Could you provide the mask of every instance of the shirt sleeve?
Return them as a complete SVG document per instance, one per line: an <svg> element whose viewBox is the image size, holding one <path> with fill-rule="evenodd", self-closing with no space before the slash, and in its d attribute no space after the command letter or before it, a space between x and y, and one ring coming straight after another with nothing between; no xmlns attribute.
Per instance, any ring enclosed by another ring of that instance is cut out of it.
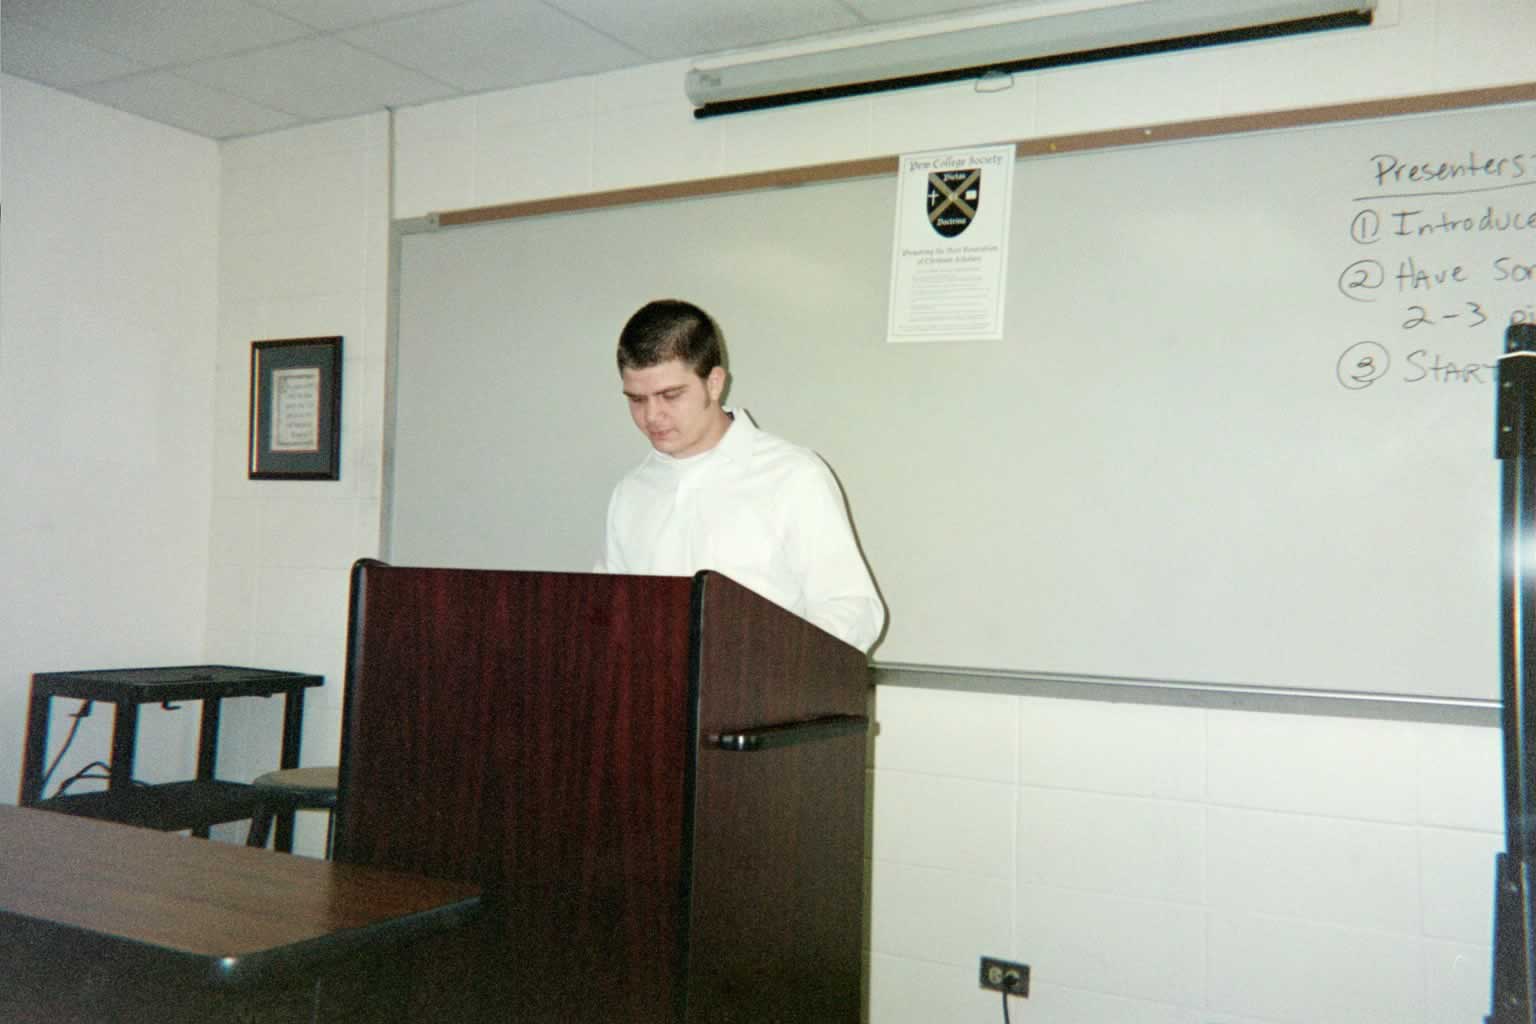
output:
<svg viewBox="0 0 1536 1024"><path fill-rule="evenodd" d="M802 581L806 619L867 653L879 637L885 623L885 609L853 533L845 499L833 474L818 456L812 455L805 471L797 473L786 508L785 538L789 556L795 563Z"/></svg>

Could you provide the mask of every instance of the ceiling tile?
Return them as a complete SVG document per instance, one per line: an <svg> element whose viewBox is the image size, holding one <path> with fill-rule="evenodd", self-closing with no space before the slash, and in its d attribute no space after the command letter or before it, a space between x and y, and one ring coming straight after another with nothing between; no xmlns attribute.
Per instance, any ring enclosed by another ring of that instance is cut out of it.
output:
<svg viewBox="0 0 1536 1024"><path fill-rule="evenodd" d="M182 70L184 76L267 106L309 119L328 119L443 98L456 94L453 88L426 76L350 46L333 38L313 38L236 56L196 64Z"/></svg>
<svg viewBox="0 0 1536 1024"><path fill-rule="evenodd" d="M0 28L0 67L7 73L61 89L66 89L92 82L145 70L144 65L47 32L7 17Z"/></svg>
<svg viewBox="0 0 1536 1024"><path fill-rule="evenodd" d="M271 0L3 0L0 65L7 72L213 137L226 138L446 98L647 66L646 97L669 91L658 84L678 73L670 62L785 43L795 47L847 44L852 36L930 31L934 22L978 24L1092 8L1152 4L1155 0ZM620 106L636 98L615 83Z"/></svg>
<svg viewBox="0 0 1536 1024"><path fill-rule="evenodd" d="M215 139L269 131L295 124L295 118L176 76L169 72L151 72L81 87L74 91L82 97L156 121Z"/></svg>
<svg viewBox="0 0 1536 1024"><path fill-rule="evenodd" d="M297 38L310 32L307 27L243 0L5 0L6 17L19 18L49 32L154 67L190 62Z"/></svg>
<svg viewBox="0 0 1536 1024"><path fill-rule="evenodd" d="M319 29L333 31L395 18L455 4L463 0L252 0L262 6Z"/></svg>
<svg viewBox="0 0 1536 1024"><path fill-rule="evenodd" d="M861 22L844 5L823 0L728 0L702 4L695 0L654 0L644 3L615 3L611 0L549 0L550 4L656 60L701 55L859 27Z"/></svg>
<svg viewBox="0 0 1536 1024"><path fill-rule="evenodd" d="M942 16L954 16L970 12L1003 7L1018 9L1017 13L1028 17L1069 9L1080 9L1086 6L1096 6L1095 2L1085 3L1081 0L1069 3L1058 0L842 0L862 17L877 24L910 19L916 20Z"/></svg>
<svg viewBox="0 0 1536 1024"><path fill-rule="evenodd" d="M544 4L527 0L479 0L468 4L342 33L340 37L399 63L418 68L471 92L577 76L644 63L647 56L616 42Z"/></svg>

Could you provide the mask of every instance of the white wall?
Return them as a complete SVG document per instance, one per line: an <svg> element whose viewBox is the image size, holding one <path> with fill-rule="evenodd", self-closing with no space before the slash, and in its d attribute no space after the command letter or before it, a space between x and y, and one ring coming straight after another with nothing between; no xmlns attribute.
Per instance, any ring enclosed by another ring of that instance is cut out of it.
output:
<svg viewBox="0 0 1536 1024"><path fill-rule="evenodd" d="M1016 956L1035 969L1033 996L1014 1018L1032 1022L1177 1022L1181 1024L1480 1022L1488 1007L1493 857L1503 843L1498 731L1484 728L1071 701L887 687L878 691L874 783L871 1019L882 1024L995 1019L996 998L976 991L975 960L981 952Z"/></svg>
<svg viewBox="0 0 1536 1024"><path fill-rule="evenodd" d="M1497 730L886 688L876 698L881 729L874 756L870 1004L875 1024L998 1020L998 1000L975 989L976 958L983 953L1023 958L1036 967L1034 995L1014 1016L1038 1024L1329 1024L1473 1024L1486 1011L1493 859L1502 827ZM1524 0L1385 0L1378 29L1028 75L1000 94L945 87L696 122L681 95L681 62L404 110L396 120L394 216L931 147L1496 84L1527 79L1536 8ZM208 656L326 673L334 682L310 713L306 760L335 758L346 564L376 549L389 145L378 117L245 140L224 147L221 305ZM245 357L250 339L324 333L348 336L344 469L339 485L244 482ZM275 710L242 721L248 771L267 767Z"/></svg>
<svg viewBox="0 0 1536 1024"><path fill-rule="evenodd" d="M338 752L349 568L356 558L378 554L388 242L388 118L382 113L228 143L222 147L222 220L218 261L219 297L207 650L208 660L324 674L326 687L308 692L301 763L335 764ZM256 340L343 335L341 478L336 482L247 480L250 344ZM282 705L276 701L229 703L221 774L245 779L276 767ZM314 853L320 849L324 815L301 815L299 849Z"/></svg>
<svg viewBox="0 0 1536 1024"><path fill-rule="evenodd" d="M190 663L201 659L205 616L213 359L210 342L215 329L218 149L215 143L6 76L2 174L7 186L0 254L0 438L0 703L0 801L16 801L29 678L38 671ZM196 733L195 711L175 714L153 709L143 715L138 776L151 781L190 776ZM58 778L109 752L110 713L100 709L88 720ZM62 738L61 721L75 705L56 702L53 735Z"/></svg>

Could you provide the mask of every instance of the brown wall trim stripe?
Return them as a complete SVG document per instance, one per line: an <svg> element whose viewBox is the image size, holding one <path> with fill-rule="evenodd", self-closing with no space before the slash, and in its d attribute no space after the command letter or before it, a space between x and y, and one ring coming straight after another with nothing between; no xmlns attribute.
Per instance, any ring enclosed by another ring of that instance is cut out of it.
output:
<svg viewBox="0 0 1536 1024"><path fill-rule="evenodd" d="M1536 101L1536 82L1503 86L1141 126L1016 141L1019 158L1232 135L1388 117L1459 110ZM433 216L438 226L449 227L595 209L787 187L896 173L899 157L888 156L549 198L442 212Z"/></svg>

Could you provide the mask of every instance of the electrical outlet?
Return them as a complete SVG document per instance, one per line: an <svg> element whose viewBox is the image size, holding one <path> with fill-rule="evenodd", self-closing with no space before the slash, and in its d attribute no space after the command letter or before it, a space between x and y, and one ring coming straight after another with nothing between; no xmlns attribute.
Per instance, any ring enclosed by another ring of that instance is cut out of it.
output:
<svg viewBox="0 0 1536 1024"><path fill-rule="evenodd" d="M982 956L980 963L980 988L1022 997L1028 997L1030 967L1026 964Z"/></svg>

